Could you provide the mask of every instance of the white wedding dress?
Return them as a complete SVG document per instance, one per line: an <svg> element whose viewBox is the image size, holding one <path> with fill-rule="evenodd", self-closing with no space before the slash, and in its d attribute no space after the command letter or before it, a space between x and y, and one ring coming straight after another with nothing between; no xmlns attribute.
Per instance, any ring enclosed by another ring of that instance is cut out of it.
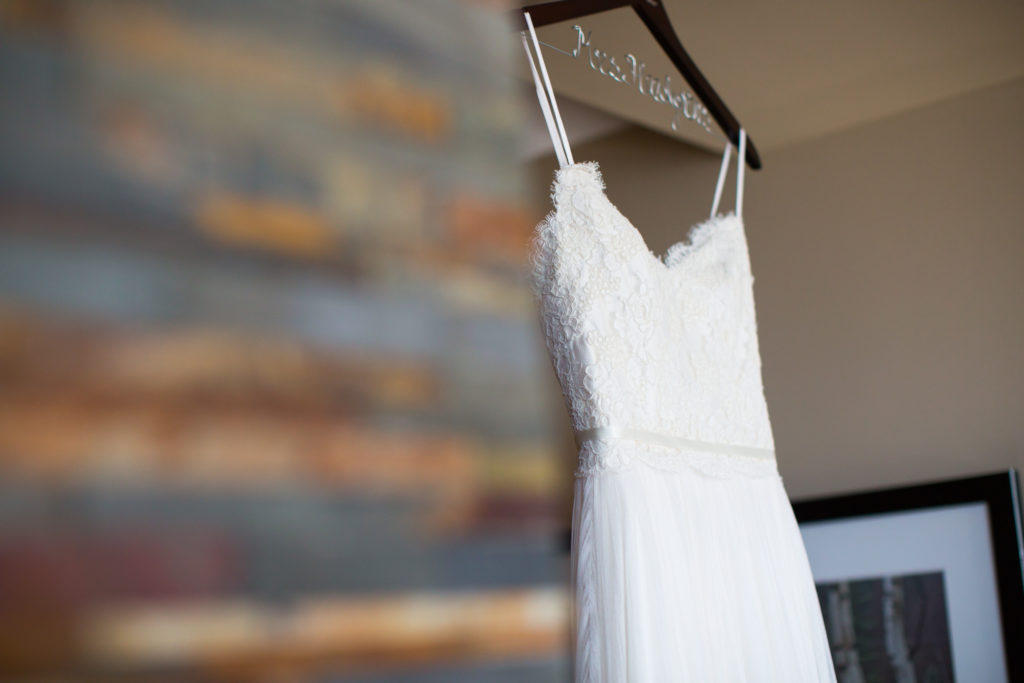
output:
<svg viewBox="0 0 1024 683"><path fill-rule="evenodd" d="M836 676L808 558L775 458L773 436L763 390L750 263L742 218L742 184L745 132L739 138L736 212L720 215L717 206L732 147L726 147L711 218L690 229L689 241L676 243L660 258L652 252L636 229L607 198L597 161L572 162L543 62L539 57L551 106L547 104L531 57L538 94L560 163L551 191L554 208L537 227L531 246L531 282L539 305L541 326L579 443L579 464L575 480L571 551L575 682L580 683L835 683Z"/></svg>

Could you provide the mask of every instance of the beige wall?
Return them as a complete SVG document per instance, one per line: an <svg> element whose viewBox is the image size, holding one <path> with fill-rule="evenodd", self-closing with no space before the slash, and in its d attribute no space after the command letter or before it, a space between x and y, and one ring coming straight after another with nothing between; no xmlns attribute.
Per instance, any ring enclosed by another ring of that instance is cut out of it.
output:
<svg viewBox="0 0 1024 683"><path fill-rule="evenodd" d="M771 415L781 473L792 499L1024 467L1024 78L837 134L780 149L762 150L764 170L747 172L744 211L752 262L765 390ZM709 212L719 158L645 130L635 128L573 148L574 159L599 161L610 198L634 223L658 254ZM556 164L553 153L531 165L535 196L545 199ZM731 180L722 204L731 210L734 190Z"/></svg>

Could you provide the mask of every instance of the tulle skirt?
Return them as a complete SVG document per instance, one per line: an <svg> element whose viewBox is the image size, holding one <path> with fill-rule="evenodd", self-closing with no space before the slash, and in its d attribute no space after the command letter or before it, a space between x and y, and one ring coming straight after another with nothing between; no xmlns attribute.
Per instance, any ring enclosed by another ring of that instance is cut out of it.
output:
<svg viewBox="0 0 1024 683"><path fill-rule="evenodd" d="M598 472L576 478L572 525L572 569L574 673L575 683L835 683L836 677L812 573L792 507L779 476L712 477L689 468L657 469L638 459L629 469Z"/></svg>

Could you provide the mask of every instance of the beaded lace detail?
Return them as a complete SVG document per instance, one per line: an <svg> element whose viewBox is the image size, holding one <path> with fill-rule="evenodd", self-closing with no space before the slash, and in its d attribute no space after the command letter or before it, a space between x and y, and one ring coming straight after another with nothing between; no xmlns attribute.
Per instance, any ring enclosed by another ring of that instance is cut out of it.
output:
<svg viewBox="0 0 1024 683"><path fill-rule="evenodd" d="M538 303L541 329L575 431L616 424L698 440L775 449L763 390L753 294L753 280L742 219L734 213L718 215L691 228L687 241L676 242L660 257L648 248L639 232L608 199L597 161L584 161L558 168L550 190L554 209L537 225L530 244L530 285ZM581 445L577 477L630 468L640 462L663 469L688 467L711 477L779 476L775 460L670 447L619 439L592 439Z"/></svg>

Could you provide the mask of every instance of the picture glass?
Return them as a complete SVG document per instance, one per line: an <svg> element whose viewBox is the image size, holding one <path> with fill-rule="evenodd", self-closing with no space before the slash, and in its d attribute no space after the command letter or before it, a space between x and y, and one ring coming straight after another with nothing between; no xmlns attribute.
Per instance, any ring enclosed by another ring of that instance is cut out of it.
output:
<svg viewBox="0 0 1024 683"><path fill-rule="evenodd" d="M814 577L837 671L847 680L900 680L933 682L960 681L1006 681L993 550L990 537L987 506L982 502L806 523L800 526Z"/></svg>

